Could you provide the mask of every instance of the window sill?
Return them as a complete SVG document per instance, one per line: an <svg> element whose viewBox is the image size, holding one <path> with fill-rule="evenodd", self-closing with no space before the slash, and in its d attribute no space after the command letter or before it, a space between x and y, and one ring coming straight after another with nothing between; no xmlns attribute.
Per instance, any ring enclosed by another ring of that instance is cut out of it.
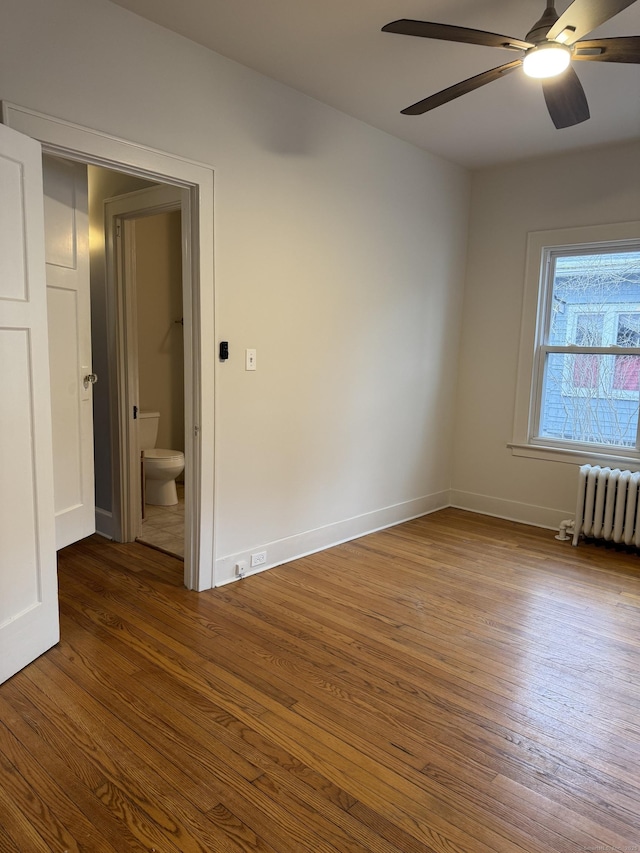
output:
<svg viewBox="0 0 640 853"><path fill-rule="evenodd" d="M508 443L512 455L543 460L576 465L591 464L598 464L611 467L639 469L640 465L640 455L628 456L614 453L550 446L526 444Z"/></svg>

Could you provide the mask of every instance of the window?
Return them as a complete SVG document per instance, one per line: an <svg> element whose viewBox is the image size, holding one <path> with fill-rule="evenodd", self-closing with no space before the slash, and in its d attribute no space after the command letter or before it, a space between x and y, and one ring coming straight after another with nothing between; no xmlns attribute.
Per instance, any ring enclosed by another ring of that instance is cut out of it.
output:
<svg viewBox="0 0 640 853"><path fill-rule="evenodd" d="M537 323L525 314L523 318L523 347L528 326L532 328L530 358L521 357L516 425L513 448L523 450L523 446L573 454L588 451L590 459L595 455L638 459L640 455L639 419L640 411L640 227L635 227L635 239L561 242L564 232L530 235L527 290L531 291L534 274L536 294L525 293L525 312L531 312L534 294L537 302ZM525 382L528 386L527 412L523 413ZM581 229L585 232L604 229Z"/></svg>

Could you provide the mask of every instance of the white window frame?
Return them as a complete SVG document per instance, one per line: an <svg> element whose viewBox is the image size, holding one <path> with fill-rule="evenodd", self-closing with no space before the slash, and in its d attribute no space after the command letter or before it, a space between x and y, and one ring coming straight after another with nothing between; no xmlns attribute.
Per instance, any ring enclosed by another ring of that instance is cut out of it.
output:
<svg viewBox="0 0 640 853"><path fill-rule="evenodd" d="M541 343L552 297L552 288L547 269L553 249L579 253L600 248L607 251L640 247L640 221L615 224L533 232L528 234L515 408L513 439L508 445L514 455L578 464L592 462L617 465L637 464L640 459L640 448L613 448L609 446L589 445L535 436L539 421L544 377L543 367L547 352L585 352L585 348L570 345L557 347ZM609 347L588 347L588 352L612 355L638 353L640 348Z"/></svg>

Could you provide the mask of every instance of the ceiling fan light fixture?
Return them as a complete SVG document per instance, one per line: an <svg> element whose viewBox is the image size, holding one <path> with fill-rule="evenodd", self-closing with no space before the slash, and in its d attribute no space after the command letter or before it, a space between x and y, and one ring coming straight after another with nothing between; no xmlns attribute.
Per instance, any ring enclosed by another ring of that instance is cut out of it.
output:
<svg viewBox="0 0 640 853"><path fill-rule="evenodd" d="M523 70L530 77L541 79L548 78L559 75L569 66L572 49L556 42L548 42L532 48L528 51L523 61Z"/></svg>

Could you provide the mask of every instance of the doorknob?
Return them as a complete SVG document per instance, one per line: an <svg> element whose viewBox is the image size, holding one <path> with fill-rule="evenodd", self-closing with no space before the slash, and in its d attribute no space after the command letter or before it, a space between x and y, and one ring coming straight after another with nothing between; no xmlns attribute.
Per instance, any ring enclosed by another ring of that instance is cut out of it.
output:
<svg viewBox="0 0 640 853"><path fill-rule="evenodd" d="M90 374L85 375L83 379L83 384L85 389L88 389L89 385L93 385L97 382L98 378L97 374L93 373L88 373Z"/></svg>

